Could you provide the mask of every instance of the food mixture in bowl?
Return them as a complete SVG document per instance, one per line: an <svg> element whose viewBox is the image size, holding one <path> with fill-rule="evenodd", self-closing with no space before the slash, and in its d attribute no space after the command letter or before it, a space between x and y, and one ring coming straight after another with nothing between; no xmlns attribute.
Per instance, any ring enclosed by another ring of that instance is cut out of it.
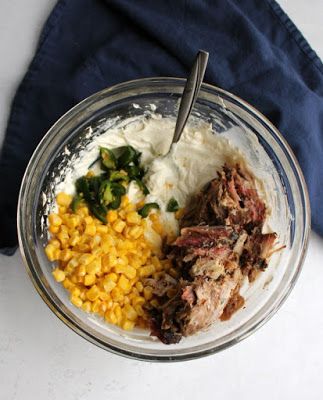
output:
<svg viewBox="0 0 323 400"><path fill-rule="evenodd" d="M56 207L48 217L50 238L45 250L48 258L56 264L52 274L70 293L71 303L87 312L96 313L110 323L129 331L136 327L150 330L151 334L167 344L179 342L183 336L189 336L227 319L245 304L239 288L246 282L252 283L267 267L270 256L277 250L277 235L268 228L267 219L270 212L262 183L250 168L242 153L224 137L213 134L211 126L204 122L187 126L179 142L173 145L168 154L175 124L173 119L156 115L139 121L131 118L124 122L122 127L112 128L94 139L57 188Z"/></svg>

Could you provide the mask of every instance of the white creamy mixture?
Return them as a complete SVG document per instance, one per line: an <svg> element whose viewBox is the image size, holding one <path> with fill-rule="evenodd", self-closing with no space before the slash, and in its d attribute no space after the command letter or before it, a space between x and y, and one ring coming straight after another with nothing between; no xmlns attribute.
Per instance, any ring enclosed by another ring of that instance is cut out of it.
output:
<svg viewBox="0 0 323 400"><path fill-rule="evenodd" d="M179 142L173 145L168 154L175 126L175 120L170 118L163 118L157 114L150 118L134 119L130 118L122 123L121 127L108 129L105 133L94 138L88 147L82 151L80 159L74 163L73 169L67 173L65 180L57 186L56 192L63 191L70 194L74 194L74 183L77 178L87 173L89 167L98 156L99 146L104 146L111 149L125 145L130 145L142 153L141 162L147 171L145 181L150 193L146 198L146 202L157 202L161 210L161 218L166 231L171 234L178 234L178 224L173 213L166 212L166 206L171 197L175 198L181 207L185 206L190 196L202 188L207 182L216 177L217 173L222 167L225 162L235 162L246 163L238 148L234 147L226 138L218 134L213 134L211 125L200 121L186 126ZM134 182L129 185L128 194L130 200L136 202L143 198L143 194ZM150 235L157 247L160 244L156 234L151 230ZM92 169L96 172L100 171L97 163Z"/></svg>

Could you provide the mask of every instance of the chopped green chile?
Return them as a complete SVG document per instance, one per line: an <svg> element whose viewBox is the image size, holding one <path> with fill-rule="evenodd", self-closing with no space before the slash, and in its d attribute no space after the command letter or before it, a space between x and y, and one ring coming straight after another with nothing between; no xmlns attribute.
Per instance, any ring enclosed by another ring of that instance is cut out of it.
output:
<svg viewBox="0 0 323 400"><path fill-rule="evenodd" d="M144 173L143 169L136 165L131 165L124 167L125 170L130 178L130 179L141 178L143 177Z"/></svg>
<svg viewBox="0 0 323 400"><path fill-rule="evenodd" d="M112 171L109 178L111 182L124 181L128 183L129 181L129 177L126 171L122 171L123 170L119 171Z"/></svg>
<svg viewBox="0 0 323 400"><path fill-rule="evenodd" d="M75 184L77 194L75 195L71 206L74 212L75 212L80 202L83 201L87 204L91 213L102 222L107 223L106 214L109 209L117 209L120 207L122 196L126 194L126 186L130 181L134 180L145 195L149 193L148 189L142 181L144 174L144 169L139 166L139 161L141 154L131 146L124 146L111 150L104 147L100 147L100 156L90 165L92 166L99 161L101 162L101 167L105 172L95 176L84 176L78 179ZM148 207L159 208L157 204Z"/></svg>
<svg viewBox="0 0 323 400"><path fill-rule="evenodd" d="M131 163L138 164L141 153L137 152L132 146L124 146L117 149L116 150L120 152L120 156L118 158L118 168L122 168L129 165Z"/></svg>
<svg viewBox="0 0 323 400"><path fill-rule="evenodd" d="M160 208L158 204L156 203L146 203L138 212L143 218L147 217L152 209L158 209Z"/></svg>
<svg viewBox="0 0 323 400"><path fill-rule="evenodd" d="M144 195L148 195L149 193L149 189L147 187L140 179L136 178L134 179L137 184L142 191Z"/></svg>
<svg viewBox="0 0 323 400"><path fill-rule="evenodd" d="M72 208L73 213L76 213L77 209L82 201L83 199L82 195L76 194L73 198L71 205L71 210Z"/></svg>
<svg viewBox="0 0 323 400"><path fill-rule="evenodd" d="M166 211L169 212L175 212L179 210L179 205L176 199L172 197L169 201L167 205Z"/></svg>
<svg viewBox="0 0 323 400"><path fill-rule="evenodd" d="M104 206L96 204L90 204L89 207L92 214L102 222L105 223L107 222L106 218L107 210Z"/></svg>
<svg viewBox="0 0 323 400"><path fill-rule="evenodd" d="M112 182L110 183L112 192L114 196L121 196L125 194L126 192L126 190L124 186L119 183L115 182Z"/></svg>
<svg viewBox="0 0 323 400"><path fill-rule="evenodd" d="M105 205L106 206L107 206L112 202L114 198L111 187L111 183L107 180L106 180L102 182L100 186L99 199L100 197L100 203Z"/></svg>
<svg viewBox="0 0 323 400"><path fill-rule="evenodd" d="M113 152L110 150L104 147L100 147L100 154L101 162L102 166L109 170L112 169L116 169L117 165L117 161L115 156Z"/></svg>

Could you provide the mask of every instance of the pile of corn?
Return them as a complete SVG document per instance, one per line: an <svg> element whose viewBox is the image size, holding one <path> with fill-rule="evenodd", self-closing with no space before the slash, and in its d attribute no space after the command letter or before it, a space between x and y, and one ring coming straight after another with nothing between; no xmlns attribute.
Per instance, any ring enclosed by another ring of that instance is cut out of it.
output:
<svg viewBox="0 0 323 400"><path fill-rule="evenodd" d="M49 260L58 262L58 266L53 270L53 275L57 282L62 282L63 286L70 292L70 299L73 304L87 312L97 313L105 318L107 322L117 325L126 330L131 330L136 325L144 325L145 317L144 306L158 306L153 296L151 287L144 284L145 278L150 277L158 278L166 271L173 275L177 274L172 268L169 260L158 258L154 253L149 243L143 236L147 221L135 211L142 205L133 205L125 195L118 210L109 210L107 216L108 224L104 224L97 219L90 216L88 208L82 204L78 208L74 214L70 208L72 197L64 193L59 193L56 199L58 207L58 213L49 215L49 230L52 236L45 249L46 254ZM158 219L158 214L154 213L150 215L153 229L161 236L163 228Z"/></svg>

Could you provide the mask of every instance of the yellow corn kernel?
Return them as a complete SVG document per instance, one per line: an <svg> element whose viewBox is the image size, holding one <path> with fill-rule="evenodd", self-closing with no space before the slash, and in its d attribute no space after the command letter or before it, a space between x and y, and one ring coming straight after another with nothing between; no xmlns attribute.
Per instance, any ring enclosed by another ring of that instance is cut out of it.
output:
<svg viewBox="0 0 323 400"><path fill-rule="evenodd" d="M117 324L118 320L118 319L115 314L112 310L107 310L104 316L107 322L114 324Z"/></svg>
<svg viewBox="0 0 323 400"><path fill-rule="evenodd" d="M76 272L78 277L84 277L86 274L86 269L85 265L81 265L77 267L77 271Z"/></svg>
<svg viewBox="0 0 323 400"><path fill-rule="evenodd" d="M84 232L85 235L94 236L96 233L96 227L93 222L92 224L87 224L85 229ZM92 217L87 217L90 218Z"/></svg>
<svg viewBox="0 0 323 400"><path fill-rule="evenodd" d="M144 298L141 296L135 296L132 298L132 302L133 306L139 305L143 305L145 302L145 298Z"/></svg>
<svg viewBox="0 0 323 400"><path fill-rule="evenodd" d="M85 286L89 286L93 285L96 281L96 276L93 274L86 274L84 277L84 284Z"/></svg>
<svg viewBox="0 0 323 400"><path fill-rule="evenodd" d="M143 285L139 280L135 285L135 286L139 293L141 293L143 290Z"/></svg>
<svg viewBox="0 0 323 400"><path fill-rule="evenodd" d="M79 288L75 286L76 287L73 287L70 291L71 295L75 297L79 297L81 293L80 289Z"/></svg>
<svg viewBox="0 0 323 400"><path fill-rule="evenodd" d="M159 222L159 215L155 212L149 214L149 219L153 222Z"/></svg>
<svg viewBox="0 0 323 400"><path fill-rule="evenodd" d="M63 206L59 206L59 214L62 215L66 214L67 210L67 207Z"/></svg>
<svg viewBox="0 0 323 400"><path fill-rule="evenodd" d="M152 277L157 280L158 280L164 276L164 272L162 271L158 272L156 272L152 274Z"/></svg>
<svg viewBox="0 0 323 400"><path fill-rule="evenodd" d="M159 303L157 299L154 299L150 301L150 303L154 308L158 308L159 307Z"/></svg>
<svg viewBox="0 0 323 400"><path fill-rule="evenodd" d="M79 267L79 262L77 258L74 257L70 259L67 265L67 267L71 273L78 265Z"/></svg>
<svg viewBox="0 0 323 400"><path fill-rule="evenodd" d="M101 291L99 295L100 300L105 301L111 300L111 299L110 295L106 292L105 291Z"/></svg>
<svg viewBox="0 0 323 400"><path fill-rule="evenodd" d="M72 275L71 274L70 279L72 283L77 284L78 282L78 277L76 275Z"/></svg>
<svg viewBox="0 0 323 400"><path fill-rule="evenodd" d="M91 301L95 301L99 296L100 292L99 288L95 285L93 285L86 293L86 297Z"/></svg>
<svg viewBox="0 0 323 400"><path fill-rule="evenodd" d="M133 203L129 203L124 209L126 213L128 213L136 210L136 207Z"/></svg>
<svg viewBox="0 0 323 400"><path fill-rule="evenodd" d="M145 286L143 291L144 297L147 301L151 300L153 295L153 288L149 286Z"/></svg>
<svg viewBox="0 0 323 400"><path fill-rule="evenodd" d="M138 315L137 314L135 310L130 304L126 304L123 308L123 312L124 314L127 318L128 319L132 321L135 321Z"/></svg>
<svg viewBox="0 0 323 400"><path fill-rule="evenodd" d="M139 267L138 273L139 271L139 276L142 278L147 277L151 275L155 272L155 266L153 264L149 264L149 265L144 266L140 268Z"/></svg>
<svg viewBox="0 0 323 400"><path fill-rule="evenodd" d="M131 266L127 265L118 265L114 267L114 271L117 273L123 274L126 275L127 278L132 279L136 277L136 269Z"/></svg>
<svg viewBox="0 0 323 400"><path fill-rule="evenodd" d="M89 252L91 250L89 245L88 244L80 243L77 246L77 250L80 252L85 253Z"/></svg>
<svg viewBox="0 0 323 400"><path fill-rule="evenodd" d="M124 307L126 304L130 304L131 300L128 296L125 296L122 303L121 303Z"/></svg>
<svg viewBox="0 0 323 400"><path fill-rule="evenodd" d="M77 215L72 215L71 217L67 219L66 224L72 231L74 229L79 225L80 221L80 217Z"/></svg>
<svg viewBox="0 0 323 400"><path fill-rule="evenodd" d="M61 282L64 281L65 277L65 275L64 271L61 270L57 268L55 268L52 272L52 274L57 282Z"/></svg>
<svg viewBox="0 0 323 400"><path fill-rule="evenodd" d="M100 272L101 270L101 259L99 258L95 258L90 264L86 265L86 270L87 274L92 274L94 275Z"/></svg>
<svg viewBox="0 0 323 400"><path fill-rule="evenodd" d="M142 208L145 204L145 200L143 200L139 201L136 205L137 210L138 209Z"/></svg>
<svg viewBox="0 0 323 400"><path fill-rule="evenodd" d="M175 217L177 220L181 219L184 214L185 210L185 208L181 208L175 212Z"/></svg>
<svg viewBox="0 0 323 400"><path fill-rule="evenodd" d="M72 251L68 249L65 249L61 251L59 259L64 262L66 262L70 260L73 256L73 255Z"/></svg>
<svg viewBox="0 0 323 400"><path fill-rule="evenodd" d="M60 225L60 232L67 234L68 234L68 228L65 224L61 224L63 225Z"/></svg>
<svg viewBox="0 0 323 400"><path fill-rule="evenodd" d="M59 206L69 207L72 201L72 196L69 195L65 193L61 192L59 193L58 193L56 197L56 201Z"/></svg>
<svg viewBox="0 0 323 400"><path fill-rule="evenodd" d="M107 278L112 281L115 282L117 282L118 278L118 275L115 273L114 272L107 274L106 277Z"/></svg>
<svg viewBox="0 0 323 400"><path fill-rule="evenodd" d="M118 219L118 214L116 210L109 210L107 216L107 218L108 222L112 224L114 222Z"/></svg>
<svg viewBox="0 0 323 400"><path fill-rule="evenodd" d="M51 239L49 242L49 244L50 244L59 249L60 249L61 243L60 244L59 240L55 239Z"/></svg>
<svg viewBox="0 0 323 400"><path fill-rule="evenodd" d="M139 304L135 305L134 307L138 315L139 316L141 317L145 315L143 314L145 314L143 309L141 305Z"/></svg>
<svg viewBox="0 0 323 400"><path fill-rule="evenodd" d="M87 207L83 206L82 207L78 207L77 212L76 210L76 214L83 218L89 215L89 211Z"/></svg>
<svg viewBox="0 0 323 400"><path fill-rule="evenodd" d="M122 320L122 310L120 306L120 305L117 304L114 308L113 310L117 320L117 323L120 324Z"/></svg>
<svg viewBox="0 0 323 400"><path fill-rule="evenodd" d="M54 261L58 259L59 253L60 252L59 249L51 244L48 244L45 248L45 252L47 257L49 260L50 261Z"/></svg>
<svg viewBox="0 0 323 400"><path fill-rule="evenodd" d="M124 228L125 228L126 224L125 222L119 219L118 219L112 224L113 228L116 232L121 233Z"/></svg>
<svg viewBox="0 0 323 400"><path fill-rule="evenodd" d="M61 217L59 215L55 214L50 214L48 217L49 223L54 226L58 226L62 225L63 222Z"/></svg>
<svg viewBox="0 0 323 400"><path fill-rule="evenodd" d="M102 301L104 302L101 302L99 309L99 314L103 316L104 316L105 313L107 309L107 305L106 302Z"/></svg>
<svg viewBox="0 0 323 400"><path fill-rule="evenodd" d="M96 227L96 229L97 233L102 234L107 233L108 231L108 227L104 225L100 225Z"/></svg>
<svg viewBox="0 0 323 400"><path fill-rule="evenodd" d="M143 228L139 226L134 226L129 229L129 236L135 239L138 239L143 233Z"/></svg>
<svg viewBox="0 0 323 400"><path fill-rule="evenodd" d="M86 289L81 289L81 292L79 296L83 301L86 300Z"/></svg>
<svg viewBox="0 0 323 400"><path fill-rule="evenodd" d="M50 225L49 228L48 227L50 233L55 234L59 232L59 226Z"/></svg>
<svg viewBox="0 0 323 400"><path fill-rule="evenodd" d="M130 202L128 196L127 197L126 195L122 197L121 203L120 207L121 205L121 208L125 208Z"/></svg>
<svg viewBox="0 0 323 400"><path fill-rule="evenodd" d="M103 303L97 298L92 304L91 309L92 312L97 313L99 312L101 304Z"/></svg>
<svg viewBox="0 0 323 400"><path fill-rule="evenodd" d="M80 237L78 232L75 232L71 233L71 234L69 242L70 246L76 246L80 239Z"/></svg>
<svg viewBox="0 0 323 400"><path fill-rule="evenodd" d="M85 265L85 266L89 264L93 261L94 257L92 254L86 253L80 256L78 261L80 265Z"/></svg>
<svg viewBox="0 0 323 400"><path fill-rule="evenodd" d="M68 244L69 238L69 236L67 232L62 231L57 234L57 238L60 240L62 247L64 247Z"/></svg>
<svg viewBox="0 0 323 400"><path fill-rule="evenodd" d="M90 245L91 249L93 249L98 246L99 246L101 241L101 237L100 236L96 234L90 241Z"/></svg>
<svg viewBox="0 0 323 400"><path fill-rule="evenodd" d="M84 303L83 301L82 307L81 305L83 311L87 312L88 314L91 310L91 302L89 301L85 301Z"/></svg>
<svg viewBox="0 0 323 400"><path fill-rule="evenodd" d="M124 320L121 325L122 329L129 331L133 330L134 326L135 326L135 322L130 320Z"/></svg>
<svg viewBox="0 0 323 400"><path fill-rule="evenodd" d="M157 271L161 270L162 268L162 266L160 260L159 261L158 257L154 256L152 258L151 256L151 261L152 263L155 267Z"/></svg>
<svg viewBox="0 0 323 400"><path fill-rule="evenodd" d="M115 255L111 254L107 254L102 257L102 268L104 268L106 272L107 272L116 265L117 265L117 258Z"/></svg>
<svg viewBox="0 0 323 400"><path fill-rule="evenodd" d="M106 277L103 282L103 287L106 293L109 293L116 287L116 283L108 278L109 277Z"/></svg>
<svg viewBox="0 0 323 400"><path fill-rule="evenodd" d="M77 307L81 307L83 303L83 302L79 297L72 295L70 299L72 304L73 304Z"/></svg>
<svg viewBox="0 0 323 400"><path fill-rule="evenodd" d="M119 279L117 284L120 289L124 292L126 293L130 291L131 287L129 280L123 275L121 275Z"/></svg>
<svg viewBox="0 0 323 400"><path fill-rule="evenodd" d="M112 289L111 294L112 299L116 302L119 302L123 300L124 296L122 292L119 287L116 287Z"/></svg>
<svg viewBox="0 0 323 400"><path fill-rule="evenodd" d="M139 214L135 211L131 211L126 214L126 219L127 223L132 224L139 224L141 220L141 218Z"/></svg>
<svg viewBox="0 0 323 400"><path fill-rule="evenodd" d="M152 223L152 227L155 231L157 233L162 236L164 234L164 230L162 224L159 222L156 221Z"/></svg>
<svg viewBox="0 0 323 400"><path fill-rule="evenodd" d="M89 224L93 224L94 222L93 218L90 216L88 216L84 218L84 222L89 225Z"/></svg>
<svg viewBox="0 0 323 400"><path fill-rule="evenodd" d="M70 280L69 278L65 278L62 284L63 284L64 288L68 290L70 290L73 286L74 288L74 285Z"/></svg>

